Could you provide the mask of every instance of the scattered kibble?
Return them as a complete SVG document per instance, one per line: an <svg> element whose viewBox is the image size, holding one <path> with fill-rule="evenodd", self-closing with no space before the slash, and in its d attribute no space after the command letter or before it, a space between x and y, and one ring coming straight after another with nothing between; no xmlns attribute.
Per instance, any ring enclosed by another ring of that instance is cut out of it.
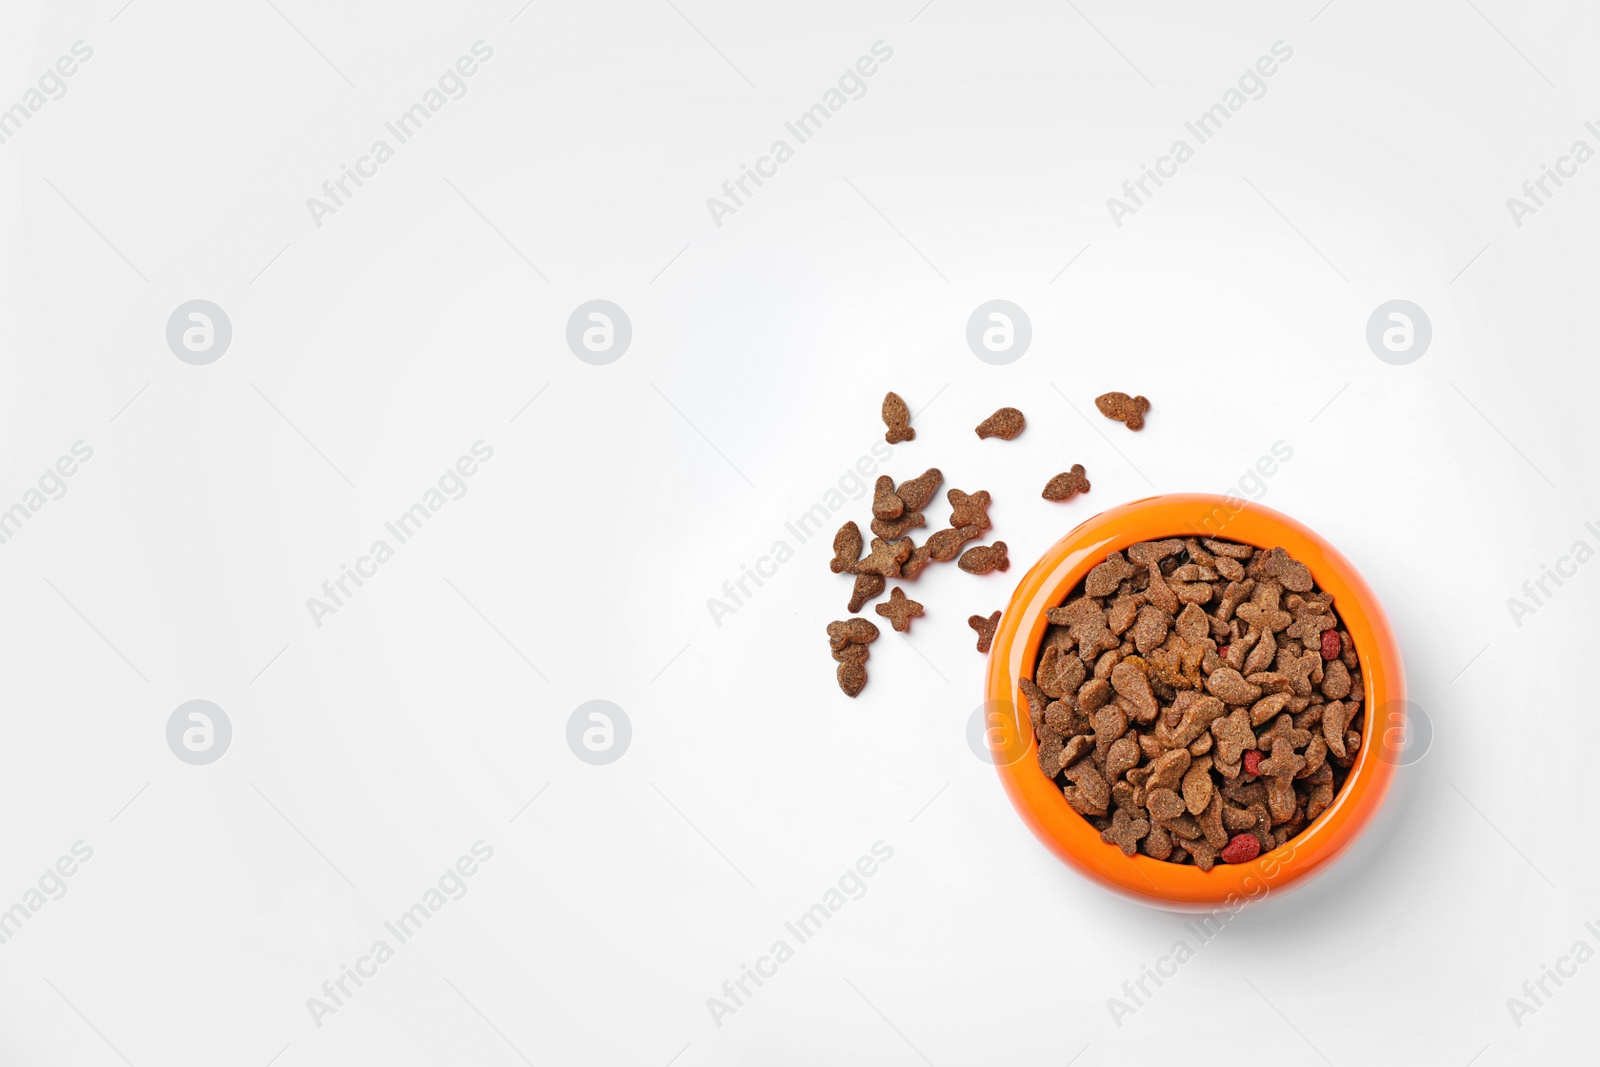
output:
<svg viewBox="0 0 1600 1067"><path fill-rule="evenodd" d="M910 426L910 411L904 400L892 391L886 394L882 404L881 417L887 428L885 435L886 443L893 444L914 440L916 431Z"/></svg>
<svg viewBox="0 0 1600 1067"><path fill-rule="evenodd" d="M947 499L952 507L951 527L957 529L972 526L981 531L990 528L990 522L987 513L992 500L987 490L968 495L957 489L953 488L947 492Z"/></svg>
<svg viewBox="0 0 1600 1067"><path fill-rule="evenodd" d="M867 679L865 665L869 655L869 649L864 645L853 644L833 653L833 658L840 663L836 670L838 683L847 696L854 698L864 689Z"/></svg>
<svg viewBox="0 0 1600 1067"><path fill-rule="evenodd" d="M876 480L872 508L874 519L885 520L898 519L906 510L903 500L894 492L895 484L893 478L883 474Z"/></svg>
<svg viewBox="0 0 1600 1067"><path fill-rule="evenodd" d="M1086 493L1091 489L1084 466L1080 464L1074 464L1069 471L1058 474L1049 480L1042 493L1044 499L1054 501L1066 501L1081 493Z"/></svg>
<svg viewBox="0 0 1600 1067"><path fill-rule="evenodd" d="M863 539L860 529L854 521L847 521L837 532L833 541L834 558L829 565L834 573L854 574L863 549Z"/></svg>
<svg viewBox="0 0 1600 1067"><path fill-rule="evenodd" d="M867 681L865 665L869 655L868 645L879 637L879 629L867 620L859 618L832 622L826 627L833 657L839 664L836 673L840 688L852 698L861 692Z"/></svg>
<svg viewBox="0 0 1600 1067"><path fill-rule="evenodd" d="M895 493L902 501L907 511L921 511L930 501L943 479L942 472L936 468L931 468L916 478L900 483L895 489Z"/></svg>
<svg viewBox="0 0 1600 1067"><path fill-rule="evenodd" d="M968 549L961 556L957 566L962 570L974 574L986 574L996 570L1003 572L1009 568L1006 542L997 540L993 546L979 546Z"/></svg>
<svg viewBox="0 0 1600 1067"><path fill-rule="evenodd" d="M901 539L912 529L925 526L926 520L921 512L907 510L899 518L892 520L873 519L869 526L873 534L885 540L893 541Z"/></svg>
<svg viewBox="0 0 1600 1067"><path fill-rule="evenodd" d="M1010 407L1004 407L996 411L974 429L979 438L997 437L1003 440L1012 440L1022 433L1026 425L1025 417L1020 410Z"/></svg>
<svg viewBox="0 0 1600 1067"><path fill-rule="evenodd" d="M932 559L943 562L947 562L957 557L965 543L981 535L982 527L974 525L958 528L952 528L939 531L929 537L926 546L930 553Z"/></svg>
<svg viewBox="0 0 1600 1067"><path fill-rule="evenodd" d="M1125 393L1113 391L1104 394L1096 398L1095 403L1100 413L1109 419L1121 422L1130 430L1136 431L1142 429L1144 422L1144 416L1151 408L1150 402L1143 396L1130 396Z"/></svg>
<svg viewBox="0 0 1600 1067"><path fill-rule="evenodd" d="M871 542L870 553L857 564L857 575L878 575L884 578L899 578L901 574L901 565L906 562L913 550L909 540L899 540L891 542L875 536Z"/></svg>
<svg viewBox="0 0 1600 1067"><path fill-rule="evenodd" d="M864 605L874 599L886 589L886 580L882 575L871 573L857 573L848 607L849 612L853 614L859 612Z"/></svg>
<svg viewBox="0 0 1600 1067"><path fill-rule="evenodd" d="M1001 611L996 611L986 618L979 615L973 615L968 618L968 625L977 632L977 651L984 654L988 653L1001 616Z"/></svg>
<svg viewBox="0 0 1600 1067"><path fill-rule="evenodd" d="M902 588L896 587L891 591L890 602L876 606L875 610L879 615L889 619L892 627L896 632L905 633L910 629L910 620L924 614L923 605L907 597Z"/></svg>

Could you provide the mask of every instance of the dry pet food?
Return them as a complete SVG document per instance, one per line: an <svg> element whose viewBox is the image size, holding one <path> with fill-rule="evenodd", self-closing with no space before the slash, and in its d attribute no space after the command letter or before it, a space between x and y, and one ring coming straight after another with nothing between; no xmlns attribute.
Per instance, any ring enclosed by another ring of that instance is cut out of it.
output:
<svg viewBox="0 0 1600 1067"><path fill-rule="evenodd" d="M911 554L912 546L908 539L889 542L874 536L869 554L857 564L857 575L878 575L884 578L899 578L901 574L901 565L905 563Z"/></svg>
<svg viewBox="0 0 1600 1067"><path fill-rule="evenodd" d="M1100 413L1109 419L1123 422L1128 429L1137 431L1143 427L1145 414L1150 410L1150 402L1143 396L1130 397L1127 393L1113 391L1102 395L1096 398L1095 403Z"/></svg>
<svg viewBox="0 0 1600 1067"><path fill-rule="evenodd" d="M906 562L901 566L901 579L908 581L915 580L933 559L930 549L926 545L914 547Z"/></svg>
<svg viewBox="0 0 1600 1067"><path fill-rule="evenodd" d="M974 429L979 438L997 437L1008 441L1014 439L1023 432L1026 424L1024 414L1015 408L1007 407L997 410Z"/></svg>
<svg viewBox="0 0 1600 1067"><path fill-rule="evenodd" d="M854 574L863 548L862 532L854 521L847 521L838 531L833 541L834 558L829 565L834 573Z"/></svg>
<svg viewBox="0 0 1600 1067"><path fill-rule="evenodd" d="M998 541L992 546L979 546L968 549L961 556L957 566L962 570L974 574L986 574L996 570L1003 572L1009 568L1009 560L1007 556L1007 547L1005 541Z"/></svg>
<svg viewBox="0 0 1600 1067"><path fill-rule="evenodd" d="M1040 768L1061 788L1067 803L1124 853L1209 869L1216 863L1246 863L1298 836L1334 803L1361 748L1364 692L1359 659L1330 595L1318 589L1309 569L1280 548L1262 549L1229 541L1171 538L1132 545L1098 562L1061 605L1050 609L1033 678L1018 682L1034 725Z"/></svg>
<svg viewBox="0 0 1600 1067"><path fill-rule="evenodd" d="M982 534L982 527L972 525L959 528L952 528L939 531L930 536L925 546L934 560L945 562L956 558L964 544Z"/></svg>
<svg viewBox="0 0 1600 1067"><path fill-rule="evenodd" d="M890 444L894 444L912 440L915 436L915 430L910 427L910 412L904 400L892 391L887 393L882 403L881 416L886 426L885 440Z"/></svg>
<svg viewBox="0 0 1600 1067"><path fill-rule="evenodd" d="M924 526L926 522L925 517L922 513L908 510L897 519L891 520L873 519L869 526L873 534L883 539L892 541L902 538L909 530Z"/></svg>
<svg viewBox="0 0 1600 1067"><path fill-rule="evenodd" d="M867 679L865 665L869 655L868 645L879 636L878 627L864 619L855 618L828 623L827 630L833 657L838 663L836 674L841 689L850 697L855 697L865 686Z"/></svg>
<svg viewBox="0 0 1600 1067"><path fill-rule="evenodd" d="M881 575L869 573L857 573L851 597L848 603L848 611L853 614L859 612L864 605L874 599L883 592L886 586L885 578Z"/></svg>
<svg viewBox="0 0 1600 1067"><path fill-rule="evenodd" d="M906 510L904 502L895 492L895 484L893 478L887 475L882 475L875 482L872 512L875 519L884 520L898 519Z"/></svg>
<svg viewBox="0 0 1600 1067"><path fill-rule="evenodd" d="M981 531L991 527L987 512L991 502L990 494L985 490L969 495L957 489L953 488L947 492L947 499L952 507L951 527L957 529L972 526Z"/></svg>
<svg viewBox="0 0 1600 1067"><path fill-rule="evenodd" d="M930 468L916 478L900 483L895 489L895 493L902 501L907 511L921 511L930 501L943 479L941 470L934 468Z"/></svg>
<svg viewBox="0 0 1600 1067"><path fill-rule="evenodd" d="M988 653L1001 616L1001 611L995 611L988 618L978 615L969 616L968 623L977 633L977 651L984 654Z"/></svg>
<svg viewBox="0 0 1600 1067"><path fill-rule="evenodd" d="M1050 479L1041 494L1044 499L1054 501L1066 501L1080 493L1087 493L1091 488L1086 476L1085 468L1080 464L1074 464L1070 470L1057 475Z"/></svg>
<svg viewBox="0 0 1600 1067"><path fill-rule="evenodd" d="M890 602L876 606L875 610L879 615L889 619L892 627L896 632L904 633L909 630L911 619L924 614L923 605L907 597L901 588L897 587L891 591Z"/></svg>

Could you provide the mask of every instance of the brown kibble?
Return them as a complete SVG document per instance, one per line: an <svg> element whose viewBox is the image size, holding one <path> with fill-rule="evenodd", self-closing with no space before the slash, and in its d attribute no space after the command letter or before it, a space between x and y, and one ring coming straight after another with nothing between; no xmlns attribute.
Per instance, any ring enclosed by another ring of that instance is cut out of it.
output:
<svg viewBox="0 0 1600 1067"><path fill-rule="evenodd" d="M1229 766L1239 764L1243 751L1256 749L1257 740L1251 725L1249 714L1243 708L1236 708L1231 714L1212 723L1211 732L1217 740L1217 759Z"/></svg>
<svg viewBox="0 0 1600 1067"><path fill-rule="evenodd" d="M1286 822L1293 818L1296 805L1296 795L1291 778L1286 776L1270 776L1264 779L1267 790L1267 806L1274 826Z"/></svg>
<svg viewBox="0 0 1600 1067"><path fill-rule="evenodd" d="M1182 539L1170 538L1165 540L1150 542L1140 542L1130 546L1127 551L1127 558L1141 567L1160 562L1182 551L1185 547Z"/></svg>
<svg viewBox="0 0 1600 1067"><path fill-rule="evenodd" d="M1229 835L1223 825L1222 810L1224 801L1219 793L1211 791L1205 808L1195 817L1207 843L1214 849L1219 850L1227 844ZM1208 790L1210 782L1208 777L1207 782Z"/></svg>
<svg viewBox="0 0 1600 1067"><path fill-rule="evenodd" d="M836 673L838 683L847 696L854 698L865 686L867 679L865 664L868 657L867 645L862 644L852 644L833 654L839 662Z"/></svg>
<svg viewBox="0 0 1600 1067"><path fill-rule="evenodd" d="M907 510L898 519L892 520L873 519L869 525L874 535L889 541L894 541L904 537L909 530L924 526L926 522L925 516L919 512Z"/></svg>
<svg viewBox="0 0 1600 1067"><path fill-rule="evenodd" d="M1268 777L1279 777L1291 780L1305 765L1305 758L1294 751L1294 747L1291 740L1281 735L1273 739L1271 755L1261 761L1259 768L1261 775Z"/></svg>
<svg viewBox="0 0 1600 1067"><path fill-rule="evenodd" d="M1101 833L1101 839L1107 843L1117 845L1126 856L1131 857L1136 854L1139 841L1148 835L1150 824L1147 819L1133 817L1126 808L1119 808L1113 813L1111 826Z"/></svg>
<svg viewBox="0 0 1600 1067"><path fill-rule="evenodd" d="M915 580L932 560L931 550L925 545L914 548L907 560L901 567L901 578L906 581Z"/></svg>
<svg viewBox="0 0 1600 1067"><path fill-rule="evenodd" d="M981 535L983 529L975 524L963 527L940 530L929 537L926 544L932 559L939 561L947 561L957 558L963 545Z"/></svg>
<svg viewBox="0 0 1600 1067"><path fill-rule="evenodd" d="M1090 489L1090 484L1086 476L1085 468L1080 464L1074 464L1069 471L1058 474L1049 480L1042 493L1043 498L1052 501L1066 501L1080 493L1087 493Z"/></svg>
<svg viewBox="0 0 1600 1067"><path fill-rule="evenodd" d="M1177 792L1170 788L1154 788L1147 791L1147 808L1152 818L1164 822L1175 819L1185 812L1185 804Z"/></svg>
<svg viewBox="0 0 1600 1067"><path fill-rule="evenodd" d="M1323 682L1321 688L1323 695L1331 700L1342 700L1350 694L1351 682L1349 671L1341 660L1333 659L1325 665Z"/></svg>
<svg viewBox="0 0 1600 1067"><path fill-rule="evenodd" d="M1333 797L1333 788L1331 782L1313 785L1309 793L1305 813L1308 822L1316 818L1331 805Z"/></svg>
<svg viewBox="0 0 1600 1067"><path fill-rule="evenodd" d="M1064 744L1060 761L1060 767L1066 768L1071 766L1094 750L1094 741L1091 734L1083 733L1070 736ZM1052 718L1051 712L1047 708L1046 715L1047 725Z"/></svg>
<svg viewBox="0 0 1600 1067"><path fill-rule="evenodd" d="M996 437L1009 441L1017 437L1024 430L1026 423L1022 412L1016 408L1006 407L998 410L977 426L975 432L979 438Z"/></svg>
<svg viewBox="0 0 1600 1067"><path fill-rule="evenodd" d="M1204 872L1212 869L1220 855L1220 849L1207 838L1198 838L1185 842L1185 846L1192 856L1196 867Z"/></svg>
<svg viewBox="0 0 1600 1067"><path fill-rule="evenodd" d="M1105 561L1098 564L1089 571L1085 581L1085 591L1088 596L1095 597L1109 596L1115 592L1122 581L1137 573L1137 568L1127 562L1120 552L1111 552Z"/></svg>
<svg viewBox="0 0 1600 1067"><path fill-rule="evenodd" d="M1166 860L1173 854L1173 844L1170 832L1164 827L1157 824L1151 824L1148 835L1142 843L1142 848L1145 855L1158 860Z"/></svg>
<svg viewBox="0 0 1600 1067"><path fill-rule="evenodd" d="M912 551L911 543L905 539L891 542L876 537L872 540L870 553L857 564L857 575L875 574L887 578L899 578L901 565L907 561Z"/></svg>
<svg viewBox="0 0 1600 1067"><path fill-rule="evenodd" d="M1044 718L1046 725L1067 737L1074 738L1080 735L1086 735L1091 731L1092 726L1086 714L1075 708L1065 700L1054 700L1046 707Z"/></svg>
<svg viewBox="0 0 1600 1067"><path fill-rule="evenodd" d="M1210 772L1212 768L1208 759L1205 763L1194 762L1183 777L1181 789L1185 804L1190 814L1200 816L1218 795L1214 793ZM1203 828L1205 821L1201 820Z"/></svg>
<svg viewBox="0 0 1600 1067"><path fill-rule="evenodd" d="M968 495L957 489L953 488L947 492L947 499L952 507L951 527L958 530L967 527L975 527L980 531L988 529L991 525L987 513L992 500L987 490Z"/></svg>
<svg viewBox="0 0 1600 1067"><path fill-rule="evenodd" d="M1021 678L1018 682L1019 688L1022 692L1027 703L1030 721L1037 732L1043 722L1048 702L1047 698L1031 679Z"/></svg>
<svg viewBox="0 0 1600 1067"><path fill-rule="evenodd" d="M826 626L830 646L835 652L853 644L867 645L876 640L880 634L878 628L868 620L858 617L850 619L832 622Z"/></svg>
<svg viewBox="0 0 1600 1067"><path fill-rule="evenodd" d="M910 629L910 620L924 614L923 606L919 602L909 599L901 588L897 587L891 591L890 602L876 606L875 610L879 615L889 619L892 627L896 632L905 633Z"/></svg>
<svg viewBox="0 0 1600 1067"><path fill-rule="evenodd" d="M889 475L882 475L876 480L872 508L874 519L891 520L899 518L905 511L904 501L894 492L894 481Z"/></svg>
<svg viewBox="0 0 1600 1067"><path fill-rule="evenodd" d="M1206 549L1217 555L1238 560L1249 560L1253 555L1255 550L1249 545L1209 539L1202 539L1202 543Z"/></svg>
<svg viewBox="0 0 1600 1067"><path fill-rule="evenodd" d="M998 541L991 546L979 546L968 549L961 555L957 566L964 571L974 574L986 574L996 570L1003 572L1009 569L1009 562L1006 542Z"/></svg>
<svg viewBox="0 0 1600 1067"><path fill-rule="evenodd" d="M968 624L978 633L977 650L981 653L987 654L990 650L992 640L1001 616L1001 611L996 611L986 618L978 615L969 616Z"/></svg>
<svg viewBox="0 0 1600 1067"><path fill-rule="evenodd" d="M1309 569L1301 562L1294 560L1282 547L1276 547L1256 556L1246 571L1253 577L1269 577L1277 579L1283 588L1292 592L1303 593L1310 591L1313 586L1313 579Z"/></svg>
<svg viewBox="0 0 1600 1067"><path fill-rule="evenodd" d="M1064 787L1063 792L1070 807L1081 814L1098 816L1105 815L1110 798L1109 787L1090 759L1081 759L1073 766L1066 769L1065 775L1072 784Z"/></svg>
<svg viewBox="0 0 1600 1067"><path fill-rule="evenodd" d="M1150 775L1146 782L1147 789L1176 789L1192 763L1192 759L1186 749L1179 748L1166 753L1151 762Z"/></svg>
<svg viewBox="0 0 1600 1067"><path fill-rule="evenodd" d="M1097 601L1090 597L1082 597L1062 607L1047 609L1046 616L1049 623L1066 626L1079 647L1080 656L1087 662L1092 662L1101 652L1119 647L1121 641L1106 627L1106 614Z"/></svg>
<svg viewBox="0 0 1600 1067"><path fill-rule="evenodd" d="M1076 692L1088 674L1082 659L1058 646L1045 648L1036 668L1036 678L1042 690L1054 699L1060 700Z"/></svg>
<svg viewBox="0 0 1600 1067"><path fill-rule="evenodd" d="M1144 423L1144 416L1150 409L1150 402L1143 396L1130 397L1127 393L1113 391L1102 395L1096 398L1095 403L1100 413L1109 419L1122 422L1131 430L1140 430Z"/></svg>
<svg viewBox="0 0 1600 1067"><path fill-rule="evenodd" d="M893 391L886 393L881 410L881 417L887 428L885 439L890 445L914 439L915 431L910 425L910 412L904 400Z"/></svg>
<svg viewBox="0 0 1600 1067"><path fill-rule="evenodd" d="M847 521L837 532L833 542L834 557L829 566L834 573L856 574L856 565L860 558L863 546L863 539L860 529L854 521Z"/></svg>
<svg viewBox="0 0 1600 1067"><path fill-rule="evenodd" d="M1239 671L1229 667L1221 667L1214 671L1206 681L1206 689L1229 705L1250 705L1260 698L1262 692L1261 688L1246 681Z"/></svg>
<svg viewBox="0 0 1600 1067"><path fill-rule="evenodd" d="M1110 744L1105 761L1104 777L1111 781L1115 781L1139 763L1140 755L1137 743L1133 738L1125 736Z"/></svg>
<svg viewBox="0 0 1600 1067"><path fill-rule="evenodd" d="M1209 623L1205 612L1196 604L1187 604L1178 617L1175 625L1180 637L1189 645L1199 645L1205 640L1209 630ZM1166 631L1163 627L1163 639Z"/></svg>
<svg viewBox="0 0 1600 1067"><path fill-rule="evenodd" d="M1158 706L1142 663L1136 660L1127 660L1116 665L1111 671L1110 684L1131 708L1131 716L1137 721L1143 723L1153 722L1159 712Z"/></svg>
<svg viewBox="0 0 1600 1067"><path fill-rule="evenodd" d="M921 511L932 498L934 493L942 482L942 472L936 468L929 468L920 476L899 484L894 491L900 497L907 511Z"/></svg>
<svg viewBox="0 0 1600 1067"><path fill-rule="evenodd" d="M1078 704L1085 714L1091 714L1103 707L1109 702L1112 696L1112 688L1106 679L1094 678L1085 682L1080 688L1077 695Z"/></svg>
<svg viewBox="0 0 1600 1067"><path fill-rule="evenodd" d="M1208 870L1217 862L1241 862L1288 844L1337 803L1364 739L1360 662L1330 595L1288 553L1219 540L1176 537L1133 544L1093 565L1059 607L1049 608L1033 668L1040 700L1051 699L1035 722L1035 734L1083 781L1064 788L1064 796L1109 842L1128 852ZM1098 806L1104 785L1115 812ZM1132 831L1142 817L1149 823L1142 837Z"/></svg>
<svg viewBox="0 0 1600 1067"><path fill-rule="evenodd" d="M1140 608L1135 623L1129 633L1138 652L1142 655L1147 655L1165 643L1172 620L1170 615L1152 606L1147 605Z"/></svg>
<svg viewBox="0 0 1600 1067"><path fill-rule="evenodd" d="M1054 778L1063 768L1064 745L1062 736L1046 730L1037 733L1038 743L1036 757L1040 769L1047 777Z"/></svg>
<svg viewBox="0 0 1600 1067"><path fill-rule="evenodd" d="M885 577L877 574L857 573L848 609L851 613L859 612L864 605L874 599L883 592L886 587Z"/></svg>
<svg viewBox="0 0 1600 1067"><path fill-rule="evenodd" d="M1322 732L1328 751L1338 758L1346 758L1348 754L1346 744L1347 727L1355 712L1357 706L1341 701L1334 701L1324 706L1322 717Z"/></svg>

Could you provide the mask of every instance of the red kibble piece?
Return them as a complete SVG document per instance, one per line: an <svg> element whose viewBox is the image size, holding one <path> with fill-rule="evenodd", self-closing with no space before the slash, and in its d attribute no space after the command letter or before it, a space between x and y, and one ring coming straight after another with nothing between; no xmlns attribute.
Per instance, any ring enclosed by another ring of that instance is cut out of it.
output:
<svg viewBox="0 0 1600 1067"><path fill-rule="evenodd" d="M1242 832L1235 835L1221 851L1220 856L1223 862L1231 864L1244 863L1254 859L1260 854L1261 846L1257 836L1248 832Z"/></svg>
<svg viewBox="0 0 1600 1067"><path fill-rule="evenodd" d="M1334 660L1340 656L1342 647L1338 632L1332 628L1323 632L1321 638L1321 656L1326 661Z"/></svg>
<svg viewBox="0 0 1600 1067"><path fill-rule="evenodd" d="M1225 660L1229 653L1230 646L1225 645L1218 648L1217 653L1219 657Z"/></svg>
<svg viewBox="0 0 1600 1067"><path fill-rule="evenodd" d="M1243 762L1245 771L1252 776L1258 776L1260 773L1260 767L1264 754L1259 750L1252 750L1245 753Z"/></svg>

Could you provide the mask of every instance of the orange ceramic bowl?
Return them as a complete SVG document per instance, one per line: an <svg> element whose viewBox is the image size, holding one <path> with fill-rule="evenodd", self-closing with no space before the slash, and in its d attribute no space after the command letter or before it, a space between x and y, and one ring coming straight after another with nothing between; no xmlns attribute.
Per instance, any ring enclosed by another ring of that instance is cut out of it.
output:
<svg viewBox="0 0 1600 1067"><path fill-rule="evenodd" d="M1175 909L1205 910L1260 898L1302 881L1330 864L1356 839L1375 814L1389 788L1397 753L1387 742L1404 734L1404 679L1397 645L1377 598L1347 559L1319 535L1285 515L1246 501L1202 494L1155 496L1110 509L1084 522L1051 547L1020 581L994 635L987 676L988 742L1003 784L1017 811L1036 836L1061 859L1101 885L1144 902ZM1107 552L1173 536L1219 537L1265 548L1280 546L1308 567L1320 588L1331 594L1359 654L1364 690L1363 740L1357 758L1333 804L1294 839L1246 864L1218 864L1209 872L1140 855L1128 858L1067 804L1061 789L1045 777L1035 758L1036 744L1017 680L1033 676L1049 608L1058 606Z"/></svg>

